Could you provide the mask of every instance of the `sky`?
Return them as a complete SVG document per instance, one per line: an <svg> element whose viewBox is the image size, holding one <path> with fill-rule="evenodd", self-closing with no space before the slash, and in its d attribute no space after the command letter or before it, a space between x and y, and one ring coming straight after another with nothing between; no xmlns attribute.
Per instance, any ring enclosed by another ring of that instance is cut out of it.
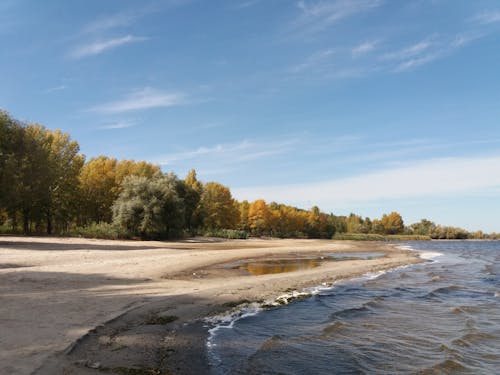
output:
<svg viewBox="0 0 500 375"><path fill-rule="evenodd" d="M88 159L101 155L124 159L148 160L182 177L193 167L202 181L217 181L229 186L237 199L277 201L307 209L317 204L323 211L343 215L352 212L373 218L398 210L408 224L426 218L446 225L459 226L469 230L500 231L500 5L499 1L433 0L398 1L384 0L242 0L222 1L190 0L79 0L73 1L1 0L0 11L0 107L21 121L34 122L70 133Z"/></svg>

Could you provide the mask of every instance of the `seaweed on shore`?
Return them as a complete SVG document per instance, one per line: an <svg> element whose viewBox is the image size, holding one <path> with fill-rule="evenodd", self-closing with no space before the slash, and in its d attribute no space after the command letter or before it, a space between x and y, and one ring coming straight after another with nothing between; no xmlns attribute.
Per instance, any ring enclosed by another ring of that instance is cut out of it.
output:
<svg viewBox="0 0 500 375"><path fill-rule="evenodd" d="M172 315L163 316L155 314L150 314L152 315L149 315L145 322L145 324L152 325L163 325L176 321L179 317Z"/></svg>

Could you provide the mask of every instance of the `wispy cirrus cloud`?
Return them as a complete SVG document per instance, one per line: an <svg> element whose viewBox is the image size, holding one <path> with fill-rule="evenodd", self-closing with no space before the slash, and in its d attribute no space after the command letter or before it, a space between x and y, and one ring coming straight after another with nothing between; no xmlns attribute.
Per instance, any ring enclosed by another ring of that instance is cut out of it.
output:
<svg viewBox="0 0 500 375"><path fill-rule="evenodd" d="M101 126L100 125L100 129L106 129L110 130L119 129L123 129L133 127L137 124L136 123L131 121L120 121L116 122L105 124Z"/></svg>
<svg viewBox="0 0 500 375"><path fill-rule="evenodd" d="M310 76L324 80L359 78L378 73L400 73L412 71L422 66L447 57L474 42L488 35L487 31L475 29L453 35L444 35L434 34L405 46L401 46L390 49L390 41L384 41L384 47L380 45L381 38L367 41L352 47L339 47L334 50L328 49L314 53L301 62L287 69L287 73L299 77L299 73L306 73ZM332 56L336 56L333 62Z"/></svg>
<svg viewBox="0 0 500 375"><path fill-rule="evenodd" d="M181 165L187 163L194 165L199 169L203 171L213 169L213 165L221 166L221 170L230 170L231 167L239 164L286 153L292 151L299 140L292 138L278 141L244 140L239 142L218 144L211 146L205 146L190 150L186 150L161 156L155 158L155 162L161 165Z"/></svg>
<svg viewBox="0 0 500 375"><path fill-rule="evenodd" d="M403 48L399 50L382 55L381 58L383 60L403 60L411 58L420 55L429 49L432 45L432 40L427 39Z"/></svg>
<svg viewBox="0 0 500 375"><path fill-rule="evenodd" d="M471 18L472 21L483 25L487 25L495 23L500 22L500 10L492 10L488 11L485 11L478 14Z"/></svg>
<svg viewBox="0 0 500 375"><path fill-rule="evenodd" d="M329 61L331 57L334 53L334 49L326 49L315 53L310 56L304 61L301 63L291 67L289 70L292 73L300 73L307 70L313 69L317 69L322 66L331 64Z"/></svg>
<svg viewBox="0 0 500 375"><path fill-rule="evenodd" d="M243 9L251 7L261 2L261 0L247 0L249 1L245 1L238 3L234 4L234 8L237 9Z"/></svg>
<svg viewBox="0 0 500 375"><path fill-rule="evenodd" d="M377 40L373 40L375 41L367 41L360 44L355 47L351 50L352 57L357 58L359 57L367 54L374 51L379 43L381 42Z"/></svg>
<svg viewBox="0 0 500 375"><path fill-rule="evenodd" d="M141 37L130 35L126 35L126 36L91 42L87 44L82 45L75 48L70 52L69 56L74 59L79 59L91 56L98 55L112 49L118 48L118 47L133 43L142 42L149 39L145 37Z"/></svg>
<svg viewBox="0 0 500 375"><path fill-rule="evenodd" d="M367 12L379 7L383 4L383 0L353 0L315 1L301 0L296 4L300 12L299 18L294 22L294 28L306 33L312 33L321 31L334 24L346 18L362 13Z"/></svg>
<svg viewBox="0 0 500 375"><path fill-rule="evenodd" d="M45 93L51 93L59 91L66 90L68 88L67 85L60 85L58 86L50 87L44 90Z"/></svg>
<svg viewBox="0 0 500 375"><path fill-rule="evenodd" d="M88 110L88 111L106 114L120 113L141 110L156 108L162 108L178 106L186 103L186 94L175 92L166 92L148 87L143 89L134 91L126 96L122 99L93 107Z"/></svg>
<svg viewBox="0 0 500 375"><path fill-rule="evenodd" d="M418 42L397 50L379 56L379 60L388 64L387 68L394 72L405 72L430 63L448 56L460 49L465 47L472 42L483 37L486 34L475 31L471 31L458 34L452 37L434 35Z"/></svg>
<svg viewBox="0 0 500 375"><path fill-rule="evenodd" d="M136 11L133 15L132 13L121 12L119 13L113 14L101 17L89 23L82 28L81 34L94 33L98 33L121 27L125 27L129 26L135 22L138 17L138 13Z"/></svg>

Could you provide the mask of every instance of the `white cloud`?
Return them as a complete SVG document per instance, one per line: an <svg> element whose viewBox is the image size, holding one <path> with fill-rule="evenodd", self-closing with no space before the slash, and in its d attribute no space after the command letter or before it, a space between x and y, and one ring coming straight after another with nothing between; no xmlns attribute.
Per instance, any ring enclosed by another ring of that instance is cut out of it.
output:
<svg viewBox="0 0 500 375"><path fill-rule="evenodd" d="M421 54L430 48L432 44L429 40L425 40L404 48L397 51L384 54L381 58L383 60L402 60L417 56Z"/></svg>
<svg viewBox="0 0 500 375"><path fill-rule="evenodd" d="M378 45L379 41L367 41L353 48L351 51L352 56L356 58L374 51Z"/></svg>
<svg viewBox="0 0 500 375"><path fill-rule="evenodd" d="M278 201L308 208L312 203L331 210L358 202L375 202L381 200L388 200L433 197L444 197L468 194L475 194L500 188L500 156L489 156L489 157L433 159L414 163L409 163L401 167L387 169L341 179L305 184L255 187L232 189L234 196L241 200L245 199L250 200L261 198L271 201Z"/></svg>
<svg viewBox="0 0 500 375"><path fill-rule="evenodd" d="M305 61L292 67L289 72L296 73L301 73L301 72L322 66L327 62L334 53L334 50L328 49L316 53L307 58Z"/></svg>
<svg viewBox="0 0 500 375"><path fill-rule="evenodd" d="M45 90L45 93L51 93L64 90L68 88L67 87L66 85L58 85L60 86L51 87Z"/></svg>
<svg viewBox="0 0 500 375"><path fill-rule="evenodd" d="M139 37L131 35L126 35L126 36L104 40L97 41L77 47L70 52L70 57L74 59L78 59L86 57L100 54L104 52L127 44L140 42L148 40L144 37Z"/></svg>
<svg viewBox="0 0 500 375"><path fill-rule="evenodd" d="M312 1L302 0L297 3L297 7L301 10L301 14L294 27L307 33L320 31L343 19L375 9L383 4L383 0L346 0L324 1Z"/></svg>
<svg viewBox="0 0 500 375"><path fill-rule="evenodd" d="M82 33L92 33L101 32L121 27L125 27L131 25L135 21L136 17L130 13L117 13L117 14L105 16L98 19L88 24L82 29Z"/></svg>
<svg viewBox="0 0 500 375"><path fill-rule="evenodd" d="M190 161L190 163L201 163L209 165L228 165L251 161L274 155L281 154L292 150L292 148L298 141L294 139L290 139L279 142L257 141L252 141L246 140L234 143L219 144L208 147L200 147L193 150L183 151L158 157L155 162L161 165L171 165L181 163L185 161Z"/></svg>
<svg viewBox="0 0 500 375"><path fill-rule="evenodd" d="M259 0L247 0L249 1L240 2L242 3L237 3L235 6L236 9L242 9L251 7L258 4L261 1Z"/></svg>
<svg viewBox="0 0 500 375"><path fill-rule="evenodd" d="M396 69L395 67L395 72L402 72L407 71L426 64L431 62L443 56L443 52L435 52L437 53L432 53L421 56L407 60L397 65Z"/></svg>
<svg viewBox="0 0 500 375"><path fill-rule="evenodd" d="M383 54L378 60L394 64L387 67L395 72L405 72L448 56L460 49L465 47L472 42L483 37L484 33L472 31L458 34L453 37L440 37L436 35L429 37L424 40L399 50Z"/></svg>
<svg viewBox="0 0 500 375"><path fill-rule="evenodd" d="M103 113L119 113L146 109L177 106L185 103L185 95L181 93L173 93L165 92L151 88L146 88L141 90L135 91L130 94L123 99L90 108L89 111Z"/></svg>
<svg viewBox="0 0 500 375"><path fill-rule="evenodd" d="M473 21L484 25L500 22L500 11L496 10L494 11L486 11L476 15L476 16L472 18Z"/></svg>
<svg viewBox="0 0 500 375"><path fill-rule="evenodd" d="M136 123L135 122L125 121L120 121L118 122L117 122L106 124L100 127L102 129L123 129L132 127L136 125Z"/></svg>
<svg viewBox="0 0 500 375"><path fill-rule="evenodd" d="M487 33L481 32L476 31L474 32L469 32L458 34L452 42L451 45L452 48L461 48L466 46L472 42L479 39L484 37Z"/></svg>

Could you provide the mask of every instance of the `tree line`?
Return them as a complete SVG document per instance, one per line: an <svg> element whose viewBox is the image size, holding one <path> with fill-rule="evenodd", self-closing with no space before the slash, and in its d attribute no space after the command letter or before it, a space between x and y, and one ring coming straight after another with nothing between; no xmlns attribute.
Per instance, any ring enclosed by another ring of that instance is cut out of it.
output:
<svg viewBox="0 0 500 375"><path fill-rule="evenodd" d="M232 196L229 188L217 182L202 182L197 179L196 172L192 170L182 179L171 173L163 173L159 166L143 161L122 160L101 156L87 160L80 152L79 145L68 134L33 123L25 124L13 118L6 112L0 111L0 227L3 232L31 234L90 234L99 232L103 237L113 232L115 237L174 238L195 234L245 238L249 235L303 238L332 238L336 233L413 234L445 239L482 238L495 237L481 232L471 233L459 228L444 227L425 220L405 227L400 213L393 212L373 220L356 215L340 216L323 212L317 207L306 210L274 202L268 203L263 200L237 202Z"/></svg>

